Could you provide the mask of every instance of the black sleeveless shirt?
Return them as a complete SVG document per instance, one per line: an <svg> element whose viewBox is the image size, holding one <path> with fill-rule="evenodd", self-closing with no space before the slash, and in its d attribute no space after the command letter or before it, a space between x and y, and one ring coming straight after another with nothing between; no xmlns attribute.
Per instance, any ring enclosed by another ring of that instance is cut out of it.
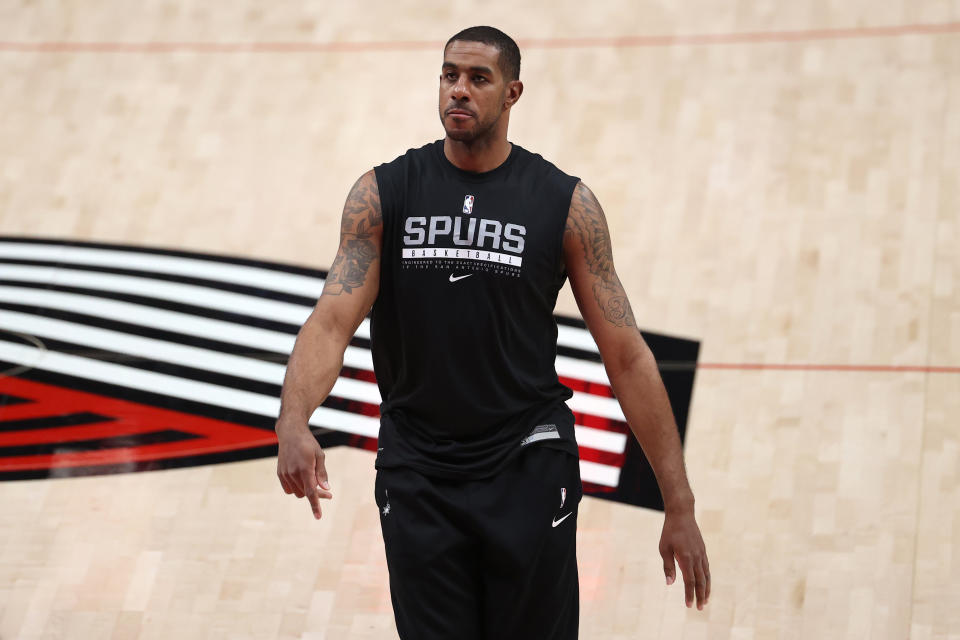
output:
<svg viewBox="0 0 960 640"><path fill-rule="evenodd" d="M408 467L439 478L478 478L494 474L515 454L530 444L555 447L577 455L573 415L564 403L573 393L559 381L555 368L557 327L552 315L559 291L566 278L562 247L566 219L577 179L566 174L541 157L514 145L505 163L486 173L461 171L446 158L441 139L375 168L384 219L379 293L371 314L371 338L374 367L382 398L377 468Z"/></svg>

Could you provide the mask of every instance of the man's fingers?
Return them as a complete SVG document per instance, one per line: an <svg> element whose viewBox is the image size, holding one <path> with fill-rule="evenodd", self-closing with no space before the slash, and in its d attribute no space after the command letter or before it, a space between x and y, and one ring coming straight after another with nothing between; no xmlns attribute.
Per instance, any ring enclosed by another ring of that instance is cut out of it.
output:
<svg viewBox="0 0 960 640"><path fill-rule="evenodd" d="M322 517L319 499L332 499L333 495L330 489L324 461L326 455L312 438L305 438L298 442L283 441L278 455L278 466L277 475L284 491L299 498L307 497L316 520Z"/></svg>
<svg viewBox="0 0 960 640"><path fill-rule="evenodd" d="M711 579L709 567L709 563L705 554L703 560L703 565L706 584L705 589L705 595L704 604L708 603L709 601L711 590Z"/></svg>
<svg viewBox="0 0 960 640"><path fill-rule="evenodd" d="M319 497L317 491L314 489L307 493L307 497L311 506L315 519L320 519L322 514L321 509L319 503Z"/></svg>
<svg viewBox="0 0 960 640"><path fill-rule="evenodd" d="M299 485L295 484L292 479L285 479L281 476L280 481L285 493L295 495L299 498L303 498L308 496L308 492L302 491ZM319 498L326 499L330 499L333 497L332 492L319 488L315 488L314 491Z"/></svg>
<svg viewBox="0 0 960 640"><path fill-rule="evenodd" d="M294 492L293 491L289 484L283 476L283 475L278 472L278 478L283 489L286 494L290 494Z"/></svg>
<svg viewBox="0 0 960 640"><path fill-rule="evenodd" d="M702 559L698 558L695 562L695 575L696 579L695 590L698 610L702 610L706 600L706 584L707 584L705 571L703 565Z"/></svg>
<svg viewBox="0 0 960 640"><path fill-rule="evenodd" d="M666 579L666 583L668 586L674 583L676 576L675 570L676 571L673 553L671 548L661 548L660 552L663 560L663 567Z"/></svg>
<svg viewBox="0 0 960 640"><path fill-rule="evenodd" d="M696 581L695 573L692 565L690 556L686 554L678 557L678 561L684 582L685 592L685 603L688 608L692 607L694 601Z"/></svg>
<svg viewBox="0 0 960 640"><path fill-rule="evenodd" d="M332 494L330 491L330 487L327 474L325 467L325 454L319 447L316 455L315 466L316 483L327 495L321 497L332 498Z"/></svg>
<svg viewBox="0 0 960 640"><path fill-rule="evenodd" d="M665 520L659 548L664 564L664 571L669 585L676 581L675 565L679 565L684 584L685 605L690 609L695 603L701 611L706 605L710 597L711 585L709 565L703 541L696 523L691 514L672 517L668 514Z"/></svg>
<svg viewBox="0 0 960 640"><path fill-rule="evenodd" d="M285 493L292 494L297 491L297 478L294 476L281 469L281 465L278 458L278 463L277 476Z"/></svg>
<svg viewBox="0 0 960 640"><path fill-rule="evenodd" d="M291 474L286 476L282 479L282 483L286 491L293 494L298 498L304 497L304 492L301 490L299 480L297 476Z"/></svg>

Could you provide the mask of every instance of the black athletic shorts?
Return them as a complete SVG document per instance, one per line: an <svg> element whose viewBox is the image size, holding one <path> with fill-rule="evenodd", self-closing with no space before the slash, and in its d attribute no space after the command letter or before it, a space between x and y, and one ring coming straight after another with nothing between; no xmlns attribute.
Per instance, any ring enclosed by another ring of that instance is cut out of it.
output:
<svg viewBox="0 0 960 640"><path fill-rule="evenodd" d="M532 445L521 453L497 475L479 480L451 480L431 478L406 468L379 469L374 487L385 545L395 619L401 640L568 640L578 637L579 591L576 558L577 508L583 494L577 457L560 450Z"/></svg>

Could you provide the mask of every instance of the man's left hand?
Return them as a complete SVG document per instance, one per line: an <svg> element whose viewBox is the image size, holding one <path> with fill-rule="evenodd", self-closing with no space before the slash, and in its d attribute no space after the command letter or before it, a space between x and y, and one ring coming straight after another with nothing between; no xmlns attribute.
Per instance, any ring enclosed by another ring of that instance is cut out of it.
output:
<svg viewBox="0 0 960 640"><path fill-rule="evenodd" d="M666 513L659 549L663 559L667 585L672 585L676 577L675 558L680 567L684 579L686 607L692 607L695 596L698 609L702 610L709 600L711 588L710 570L704 543L692 509L678 513Z"/></svg>

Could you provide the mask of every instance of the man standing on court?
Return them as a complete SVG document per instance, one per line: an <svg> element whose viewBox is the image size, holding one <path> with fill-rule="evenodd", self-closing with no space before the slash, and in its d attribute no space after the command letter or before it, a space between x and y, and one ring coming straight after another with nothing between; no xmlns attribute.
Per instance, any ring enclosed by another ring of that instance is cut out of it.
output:
<svg viewBox="0 0 960 640"><path fill-rule="evenodd" d="M560 288L568 277L584 319L595 340L622 410L652 465L664 498L665 517L660 549L668 585L675 580L675 558L682 571L687 606L706 604L710 591L709 566L683 464L681 444L655 360L643 340L613 263L607 224L598 200L582 182L507 140L509 115L522 93L519 50L512 38L492 27L473 27L456 34L444 47L438 107L446 136L365 173L352 188L344 207L339 248L316 308L302 327L288 365L276 429L279 438L278 475L285 492L308 498L316 518L321 518L319 498L332 498L322 452L306 423L334 386L349 340L371 307L371 340L375 371L383 400L375 488L385 546L396 623L402 639L523 640L577 638L579 609L575 540L577 506L582 496L573 416L565 402L573 393L559 382L555 369L557 329L552 314Z"/></svg>

